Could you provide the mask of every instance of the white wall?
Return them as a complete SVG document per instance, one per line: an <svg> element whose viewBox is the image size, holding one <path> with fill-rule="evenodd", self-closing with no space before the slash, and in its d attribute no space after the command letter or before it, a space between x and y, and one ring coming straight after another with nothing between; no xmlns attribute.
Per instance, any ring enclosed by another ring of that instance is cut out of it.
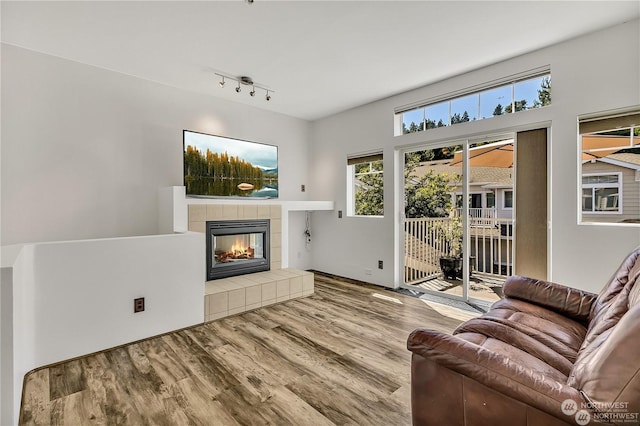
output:
<svg viewBox="0 0 640 426"><path fill-rule="evenodd" d="M197 233L180 234L32 244L24 245L14 260L3 259L3 278L8 269L12 269L12 282L3 281L2 295L9 294L8 284L13 292L12 341L2 338L2 424L16 424L20 405L23 378L26 373L35 368L204 322L204 304L205 258L200 256L205 236ZM145 297L145 312L133 313L133 299ZM9 415L6 409L9 402L13 402L13 421L6 422ZM13 381L12 393L7 394L8 384ZM2 332L7 331L3 322Z"/></svg>
<svg viewBox="0 0 640 426"><path fill-rule="evenodd" d="M310 132L309 122L260 109L262 100L256 98L256 108L178 89L8 45L2 43L2 153L1 164L2 224L1 229L2 245L21 243L156 234L158 225L157 188L182 185L182 130L186 129L277 145L279 149L280 198L286 200L305 200L307 194L300 191L300 184L307 184Z"/></svg>
<svg viewBox="0 0 640 426"><path fill-rule="evenodd" d="M429 144L505 130L521 130L551 125L551 168L550 215L552 234L550 241L551 279L591 291L598 291L628 252L640 242L640 228L584 226L577 224L578 157L576 120L578 115L640 104L640 21L637 20L569 41L409 92L360 107L315 122L313 128L311 184L312 197L320 199L334 197L337 209L346 212L346 158L348 154L383 149L385 169L385 218L337 218L337 214L326 212L316 214L314 224L317 228L313 260L315 269L389 286L398 281L399 274L389 267L395 259L395 251L400 242L395 240L393 229L399 224L400 194L394 184L402 179L393 161L397 148ZM552 67L552 105L545 108L396 137L393 136L393 112L395 107L441 95L548 64ZM385 261L385 270L376 270L378 258ZM365 269L373 269L372 275L365 274Z"/></svg>

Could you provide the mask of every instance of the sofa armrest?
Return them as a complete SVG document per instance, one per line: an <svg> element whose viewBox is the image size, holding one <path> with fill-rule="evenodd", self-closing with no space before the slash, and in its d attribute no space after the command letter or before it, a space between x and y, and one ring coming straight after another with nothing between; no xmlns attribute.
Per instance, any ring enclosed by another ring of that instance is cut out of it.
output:
<svg viewBox="0 0 640 426"><path fill-rule="evenodd" d="M529 368L511 361L508 354L497 353L453 335L445 334L434 330L424 329L416 329L410 334L406 347L413 352L413 357L420 356L437 364L440 368L445 368L467 377L487 387L545 412L552 416L567 421L571 420L562 412L562 403L569 398L579 404L582 399L578 390Z"/></svg>
<svg viewBox="0 0 640 426"><path fill-rule="evenodd" d="M583 323L588 323L591 309L593 303L598 295L559 284L516 275L508 278L503 285L503 292L505 297L523 300L546 308Z"/></svg>

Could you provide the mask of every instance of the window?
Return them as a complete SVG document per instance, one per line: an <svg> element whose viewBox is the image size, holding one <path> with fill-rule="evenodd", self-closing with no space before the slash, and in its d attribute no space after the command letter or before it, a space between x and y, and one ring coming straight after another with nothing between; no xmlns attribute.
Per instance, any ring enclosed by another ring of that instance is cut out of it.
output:
<svg viewBox="0 0 640 426"><path fill-rule="evenodd" d="M503 207L503 208L508 209L512 209L513 207L513 191L511 190L504 190Z"/></svg>
<svg viewBox="0 0 640 426"><path fill-rule="evenodd" d="M381 153L371 155L348 158L347 165L348 186L347 193L348 198L347 211L348 216L383 216L384 212L383 157Z"/></svg>
<svg viewBox="0 0 640 426"><path fill-rule="evenodd" d="M580 117L578 121L581 162L579 170L580 184L578 195L579 199L579 215L581 222L640 224L640 151L640 107L626 109L611 113Z"/></svg>
<svg viewBox="0 0 640 426"><path fill-rule="evenodd" d="M486 207L489 208L495 208L496 204L495 203L495 194L492 192L488 193L486 193Z"/></svg>
<svg viewBox="0 0 640 426"><path fill-rule="evenodd" d="M407 134L450 125L489 118L500 115L538 108L551 104L551 75L547 66L504 79L499 82L486 83L480 91L476 85L473 89L459 91L454 95L447 95L428 101L424 101L417 104L396 108L397 122L401 124L401 129L396 130L396 134Z"/></svg>
<svg viewBox="0 0 640 426"><path fill-rule="evenodd" d="M597 213L601 212L610 213L621 213L620 209L621 203L621 173L614 174L592 175L583 175L582 180L582 212Z"/></svg>

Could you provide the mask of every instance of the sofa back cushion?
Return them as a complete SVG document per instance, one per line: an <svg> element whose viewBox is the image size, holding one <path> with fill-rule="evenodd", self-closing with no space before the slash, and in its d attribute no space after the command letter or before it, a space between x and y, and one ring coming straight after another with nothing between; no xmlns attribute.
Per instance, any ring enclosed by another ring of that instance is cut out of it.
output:
<svg viewBox="0 0 640 426"><path fill-rule="evenodd" d="M584 397L602 408L615 402L640 404L640 336L640 285L635 285L640 278L640 250L637 249L627 257L609 283L601 292L592 307L588 331L568 380L567 384L582 391Z"/></svg>
<svg viewBox="0 0 640 426"><path fill-rule="evenodd" d="M640 344L640 304L635 304L622 318L617 324L597 336L590 346L591 350L584 355L580 354L568 381L569 385L581 391L584 398L597 411L606 413L613 412L640 413Z"/></svg>

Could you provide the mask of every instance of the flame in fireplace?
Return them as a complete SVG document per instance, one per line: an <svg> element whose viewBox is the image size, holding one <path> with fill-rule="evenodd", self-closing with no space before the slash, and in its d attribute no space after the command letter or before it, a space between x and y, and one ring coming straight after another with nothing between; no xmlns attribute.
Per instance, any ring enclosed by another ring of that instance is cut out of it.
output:
<svg viewBox="0 0 640 426"><path fill-rule="evenodd" d="M255 249L247 245L249 244L248 239L236 238L230 248L225 251L221 252L216 252L215 256L216 262L224 263L242 260L251 259L255 258Z"/></svg>
<svg viewBox="0 0 640 426"><path fill-rule="evenodd" d="M249 247L245 247L241 241L237 240L236 240L232 246L230 251L228 252L234 256L238 256L248 254L251 252L251 257L253 257L253 251L254 250Z"/></svg>

